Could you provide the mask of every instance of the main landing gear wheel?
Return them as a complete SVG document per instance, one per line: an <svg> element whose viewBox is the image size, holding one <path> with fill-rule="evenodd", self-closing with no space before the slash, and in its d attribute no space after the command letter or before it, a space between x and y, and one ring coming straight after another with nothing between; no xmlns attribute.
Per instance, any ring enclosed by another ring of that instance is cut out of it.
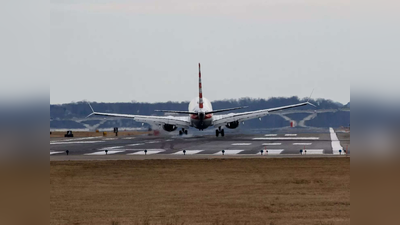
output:
<svg viewBox="0 0 400 225"><path fill-rule="evenodd" d="M187 135L188 134L188 130L183 128L179 131L179 134L180 136L184 134Z"/></svg>
<svg viewBox="0 0 400 225"><path fill-rule="evenodd" d="M217 138L220 134L222 138L223 136L224 138L224 129L219 128L219 129L216 130L216 136Z"/></svg>

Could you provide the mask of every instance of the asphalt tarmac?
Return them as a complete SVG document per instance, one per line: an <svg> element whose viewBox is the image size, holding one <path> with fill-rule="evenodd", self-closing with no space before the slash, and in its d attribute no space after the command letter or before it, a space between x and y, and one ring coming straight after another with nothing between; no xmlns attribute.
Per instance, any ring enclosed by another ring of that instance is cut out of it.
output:
<svg viewBox="0 0 400 225"><path fill-rule="evenodd" d="M105 160L140 159L177 159L210 158L238 158L261 157L334 157L347 156L350 152L350 133L339 132L330 128L311 132L300 130L274 130L277 132L260 132L252 134L228 134L224 137L218 137L208 134L204 135L200 134L179 136L174 135L162 136L150 136L146 135L125 137L100 137L68 138L50 139L50 160Z"/></svg>

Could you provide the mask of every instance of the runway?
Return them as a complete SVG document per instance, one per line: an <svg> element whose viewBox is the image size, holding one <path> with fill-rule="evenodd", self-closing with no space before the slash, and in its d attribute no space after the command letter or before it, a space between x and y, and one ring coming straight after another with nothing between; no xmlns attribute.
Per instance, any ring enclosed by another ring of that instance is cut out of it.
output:
<svg viewBox="0 0 400 225"><path fill-rule="evenodd" d="M139 136L105 138L101 137L71 138L54 139L50 140L50 160L87 160L128 159L150 159L183 158L244 157L294 157L315 156L324 157L345 155L345 149L350 154L350 133L344 133L336 132L331 128L325 130L327 131L316 133L307 133L301 132L290 133L286 132L247 134L230 134L224 137L217 137L210 135L166 136L149 136L145 135ZM69 154L66 154L67 149Z"/></svg>

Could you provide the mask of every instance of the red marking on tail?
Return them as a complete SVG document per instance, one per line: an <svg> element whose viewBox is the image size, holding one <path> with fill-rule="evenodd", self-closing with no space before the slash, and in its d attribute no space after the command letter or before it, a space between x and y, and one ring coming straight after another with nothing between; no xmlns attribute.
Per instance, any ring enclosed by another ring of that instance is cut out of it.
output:
<svg viewBox="0 0 400 225"><path fill-rule="evenodd" d="M201 73L201 66L199 62L199 108L202 109L203 107L203 103L202 88Z"/></svg>

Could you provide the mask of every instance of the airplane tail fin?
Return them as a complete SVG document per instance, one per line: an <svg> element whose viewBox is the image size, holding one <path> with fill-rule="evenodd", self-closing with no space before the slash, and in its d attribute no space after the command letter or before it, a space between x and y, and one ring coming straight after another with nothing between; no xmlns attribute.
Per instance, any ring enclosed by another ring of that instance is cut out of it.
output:
<svg viewBox="0 0 400 225"><path fill-rule="evenodd" d="M202 88L201 73L201 67L199 62L199 108L202 109L203 107L203 101Z"/></svg>

